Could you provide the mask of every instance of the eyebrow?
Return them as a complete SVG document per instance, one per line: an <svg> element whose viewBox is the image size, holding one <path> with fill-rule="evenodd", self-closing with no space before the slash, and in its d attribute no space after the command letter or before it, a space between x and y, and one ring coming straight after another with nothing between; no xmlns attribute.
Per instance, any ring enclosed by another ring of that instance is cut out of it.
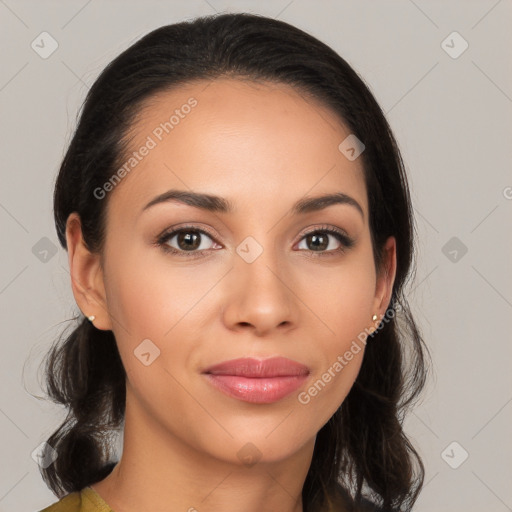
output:
<svg viewBox="0 0 512 512"><path fill-rule="evenodd" d="M228 214L235 211L234 204L229 200L225 198L213 195L203 193L171 189L157 196L148 203L142 210L142 212L157 204L172 201L176 201L193 207L212 212ZM340 192L313 197L306 197L299 200L292 206L292 214L296 215L319 211L335 204L344 204L352 206L356 208L364 219L364 212L361 206L355 199L348 195Z"/></svg>

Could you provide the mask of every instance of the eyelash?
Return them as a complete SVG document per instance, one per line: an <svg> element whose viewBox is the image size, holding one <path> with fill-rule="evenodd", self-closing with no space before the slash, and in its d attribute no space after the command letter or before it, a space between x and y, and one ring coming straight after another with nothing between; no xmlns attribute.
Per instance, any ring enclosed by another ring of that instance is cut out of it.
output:
<svg viewBox="0 0 512 512"><path fill-rule="evenodd" d="M208 250L194 251L183 251L171 247L166 243L176 235L185 232L193 232L203 234L209 237L216 242L215 237L205 229L191 225L187 225L171 231L162 233L155 241L155 245L159 246L166 253L170 253L182 257L194 259L206 256L203 253ZM316 228L307 232L301 237L300 241L310 235L320 233L326 233L334 236L341 244L340 248L334 250L324 251L316 251L308 250L312 253L312 257L330 257L343 253L354 245L354 240L349 237L343 232L335 228L328 226L321 226L320 228Z"/></svg>

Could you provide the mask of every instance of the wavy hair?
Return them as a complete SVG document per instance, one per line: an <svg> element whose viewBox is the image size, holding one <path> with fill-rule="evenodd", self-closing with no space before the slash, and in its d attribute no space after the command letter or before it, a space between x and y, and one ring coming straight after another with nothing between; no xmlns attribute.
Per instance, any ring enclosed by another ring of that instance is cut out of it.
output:
<svg viewBox="0 0 512 512"><path fill-rule="evenodd" d="M384 511L411 509L423 485L424 464L402 428L405 413L416 400L426 381L428 352L405 297L404 287L414 273L415 226L406 173L398 146L383 113L369 89L349 64L329 46L291 24L258 15L238 13L206 16L158 28L141 38L109 63L89 90L80 112L78 123L59 170L54 189L54 213L56 230L62 247L67 250L65 232L67 217L73 212L79 213L84 241L90 251L101 253L105 237L105 216L108 199L94 200L94 190L106 182L125 159L130 129L144 105L154 95L190 82L224 77L287 84L303 94L320 102L337 115L344 125L366 145L361 155L368 198L370 230L376 270L381 269L384 243L390 235L397 241L397 269L387 319L369 339L360 372L346 399L317 435L312 461L302 492L304 511L360 509L363 503L373 502ZM63 333L47 354L45 369L46 391L50 399L67 408L67 418L46 442L59 453L56 461L40 471L46 483L59 498L105 478L116 464L112 461L111 434L122 425L125 410L126 376L112 331L97 330L82 314L74 318L73 331Z"/></svg>

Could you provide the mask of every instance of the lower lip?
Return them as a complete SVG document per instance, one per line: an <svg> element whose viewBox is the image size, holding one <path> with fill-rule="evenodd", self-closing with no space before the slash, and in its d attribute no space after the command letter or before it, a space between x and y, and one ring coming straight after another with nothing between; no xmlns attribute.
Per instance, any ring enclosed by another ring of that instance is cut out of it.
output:
<svg viewBox="0 0 512 512"><path fill-rule="evenodd" d="M266 404L275 402L287 396L299 388L307 379L309 375L256 378L248 378L240 376L206 374L209 382L220 391L229 396L246 402Z"/></svg>

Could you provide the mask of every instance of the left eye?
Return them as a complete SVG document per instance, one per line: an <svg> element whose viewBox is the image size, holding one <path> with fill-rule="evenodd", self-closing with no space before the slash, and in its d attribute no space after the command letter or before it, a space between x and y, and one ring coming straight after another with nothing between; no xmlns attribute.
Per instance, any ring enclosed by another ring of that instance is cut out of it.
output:
<svg viewBox="0 0 512 512"><path fill-rule="evenodd" d="M329 238L336 240L343 250L343 246L349 246L350 244L347 237L337 231L327 230L316 230L318 231L311 232L303 236L301 240L301 245L303 242L306 246L305 248L314 252L336 252L340 250L340 247L334 247ZM309 249L308 245L316 248L314 249ZM309 239L310 244L307 243Z"/></svg>

